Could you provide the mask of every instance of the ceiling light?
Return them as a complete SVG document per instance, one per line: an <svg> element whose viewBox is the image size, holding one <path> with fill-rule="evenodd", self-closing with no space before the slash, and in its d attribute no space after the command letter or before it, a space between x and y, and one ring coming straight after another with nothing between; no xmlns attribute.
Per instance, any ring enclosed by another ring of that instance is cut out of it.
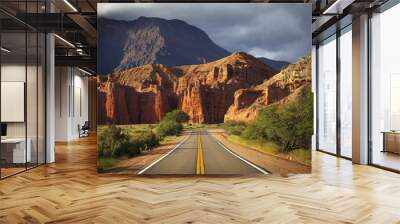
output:
<svg viewBox="0 0 400 224"><path fill-rule="evenodd" d="M8 53L9 53L11 52L12 51L4 47L1 47L1 51Z"/></svg>
<svg viewBox="0 0 400 224"><path fill-rule="evenodd" d="M55 36L56 37L60 40L64 42L66 44L73 48L75 48L75 45L65 39L60 36L56 34L54 34Z"/></svg>
<svg viewBox="0 0 400 224"><path fill-rule="evenodd" d="M74 12L78 12L78 11L68 0L64 0L64 3L68 5Z"/></svg>
<svg viewBox="0 0 400 224"><path fill-rule="evenodd" d="M356 0L337 0L325 10L324 11L322 14L326 15L327 14L342 14L344 9L346 8L354 2Z"/></svg>
<svg viewBox="0 0 400 224"><path fill-rule="evenodd" d="M78 71L79 70L84 73L90 76L91 75L93 74L85 70L78 67Z"/></svg>

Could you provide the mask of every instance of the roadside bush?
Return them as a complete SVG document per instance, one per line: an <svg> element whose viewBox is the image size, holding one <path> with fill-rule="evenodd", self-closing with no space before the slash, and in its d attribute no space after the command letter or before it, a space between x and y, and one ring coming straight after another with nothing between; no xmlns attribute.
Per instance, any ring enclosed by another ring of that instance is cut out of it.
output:
<svg viewBox="0 0 400 224"><path fill-rule="evenodd" d="M142 130L134 132L135 133L128 134L121 128L114 125L111 125L99 133L98 140L98 153L100 157L119 157L124 156L133 157L139 155L143 151L151 149L159 144L159 140L156 136L151 130Z"/></svg>
<svg viewBox="0 0 400 224"><path fill-rule="evenodd" d="M125 133L124 133L122 129L114 125L112 125L105 128L100 134L99 132L98 141L98 150L99 156L108 157L121 155L124 150L129 139L129 136Z"/></svg>
<svg viewBox="0 0 400 224"><path fill-rule="evenodd" d="M146 151L152 148L153 148L159 144L159 140L154 133L150 130L142 130L144 131L139 131L134 133L131 137L131 142L133 142L136 144L136 148L140 149L140 151Z"/></svg>
<svg viewBox="0 0 400 224"><path fill-rule="evenodd" d="M246 124L243 122L236 121L230 120L228 121L226 121L222 126L229 135L241 135L241 134L244 130L246 128Z"/></svg>
<svg viewBox="0 0 400 224"><path fill-rule="evenodd" d="M162 121L161 120L157 126L156 125L155 131L160 140L161 139L167 136L172 135L179 135L183 129L183 125L178 122L174 120L170 120L164 119Z"/></svg>
<svg viewBox="0 0 400 224"><path fill-rule="evenodd" d="M313 97L310 86L306 86L299 95L296 100L284 105L278 105L274 104L268 106L264 109L260 110L255 121L248 124L236 121L228 121L223 124L223 127L229 135L237 135L245 139L252 140L272 141L280 146L282 152L289 152L299 148L309 149L311 144L311 137L313 133Z"/></svg>
<svg viewBox="0 0 400 224"><path fill-rule="evenodd" d="M133 157L141 154L141 150L142 142L141 142L136 139L132 139L131 137L131 139L123 144L120 151L119 152L116 156L120 156L118 157L124 156Z"/></svg>
<svg viewBox="0 0 400 224"><path fill-rule="evenodd" d="M261 126L260 123L254 122L247 125L246 126L243 131L242 131L240 136L245 139L254 140L259 140L266 139L265 132L264 134L264 130Z"/></svg>
<svg viewBox="0 0 400 224"><path fill-rule="evenodd" d="M189 121L189 115L186 113L182 111L178 110L174 110L172 111L167 113L163 119L164 120L171 120L175 121L179 123L185 123Z"/></svg>
<svg viewBox="0 0 400 224"><path fill-rule="evenodd" d="M306 87L296 100L284 106L272 105L261 111L260 112L256 120L256 124L260 126L264 135L263 137L269 140L273 141L281 146L283 152L288 152L298 148L302 148L309 149L311 142L311 138L313 131L313 97L310 88Z"/></svg>
<svg viewBox="0 0 400 224"><path fill-rule="evenodd" d="M155 128L155 132L158 138L158 140L162 139L167 136L175 135L179 135L182 131L184 126L181 124L189 121L189 117L185 112L178 110L174 110L172 111L167 113L161 121L157 124Z"/></svg>

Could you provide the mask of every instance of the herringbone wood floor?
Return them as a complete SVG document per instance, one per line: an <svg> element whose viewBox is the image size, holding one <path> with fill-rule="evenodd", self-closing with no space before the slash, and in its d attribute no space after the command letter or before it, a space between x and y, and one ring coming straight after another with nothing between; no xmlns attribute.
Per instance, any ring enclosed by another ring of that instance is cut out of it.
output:
<svg viewBox="0 0 400 224"><path fill-rule="evenodd" d="M177 223L374 223L400 223L400 175L381 170L373 167L353 165L348 161L317 152L313 153L313 175L295 175L287 178L275 176L257 177L202 178L198 177L182 178L141 178L129 176L115 176L96 173L96 152L94 139L90 138L79 142L57 146L57 163L40 167L22 174L0 181L0 223Z"/></svg>

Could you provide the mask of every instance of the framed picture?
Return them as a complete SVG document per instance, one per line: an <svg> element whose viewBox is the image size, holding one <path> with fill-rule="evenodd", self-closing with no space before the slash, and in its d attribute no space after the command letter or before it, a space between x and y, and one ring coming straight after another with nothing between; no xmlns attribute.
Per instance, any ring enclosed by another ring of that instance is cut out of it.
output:
<svg viewBox="0 0 400 224"><path fill-rule="evenodd" d="M98 10L98 171L103 172L140 175L284 175L292 173L308 173L311 169L311 139L313 132L313 96L311 88L311 4L223 3L100 3Z"/></svg>

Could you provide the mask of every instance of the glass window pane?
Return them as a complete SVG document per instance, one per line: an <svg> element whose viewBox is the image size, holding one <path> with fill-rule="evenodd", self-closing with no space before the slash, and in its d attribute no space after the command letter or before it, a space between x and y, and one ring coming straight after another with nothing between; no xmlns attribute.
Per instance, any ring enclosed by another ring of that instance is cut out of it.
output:
<svg viewBox="0 0 400 224"><path fill-rule="evenodd" d="M318 52L318 149L332 153L336 153L336 42L335 35L319 46L317 54Z"/></svg>
<svg viewBox="0 0 400 224"><path fill-rule="evenodd" d="M8 176L25 170L26 161L30 161L30 150L27 151L26 136L25 103L26 79L26 54L26 32L22 32L18 33L1 33L1 47L8 50L1 50L1 121L2 125L1 156L2 177Z"/></svg>
<svg viewBox="0 0 400 224"><path fill-rule="evenodd" d="M351 27L345 29L340 38L340 107L341 135L340 139L341 145L341 155L350 158L352 157L352 36Z"/></svg>
<svg viewBox="0 0 400 224"><path fill-rule="evenodd" d="M374 15L371 20L372 46L371 53L372 64L371 85L371 113L372 153L372 163L393 169L400 170L400 116L398 95L400 95L400 72L399 59L398 55L400 51L400 34L398 31L398 21L400 21L400 5L397 5L380 14Z"/></svg>
<svg viewBox="0 0 400 224"><path fill-rule="evenodd" d="M1 119L2 129L2 139L0 147L0 177L2 178L25 170L29 168L45 162L45 67L45 34L36 32L33 28L29 28L22 22L14 19L5 14L0 12L0 17L7 19L7 23L1 23L0 28L1 60L0 58L1 72L1 93L2 93L0 110L2 115ZM25 1L11 1L5 2L1 1L0 6L11 12L21 15L24 13L43 13L45 10L45 0L27 2Z"/></svg>

